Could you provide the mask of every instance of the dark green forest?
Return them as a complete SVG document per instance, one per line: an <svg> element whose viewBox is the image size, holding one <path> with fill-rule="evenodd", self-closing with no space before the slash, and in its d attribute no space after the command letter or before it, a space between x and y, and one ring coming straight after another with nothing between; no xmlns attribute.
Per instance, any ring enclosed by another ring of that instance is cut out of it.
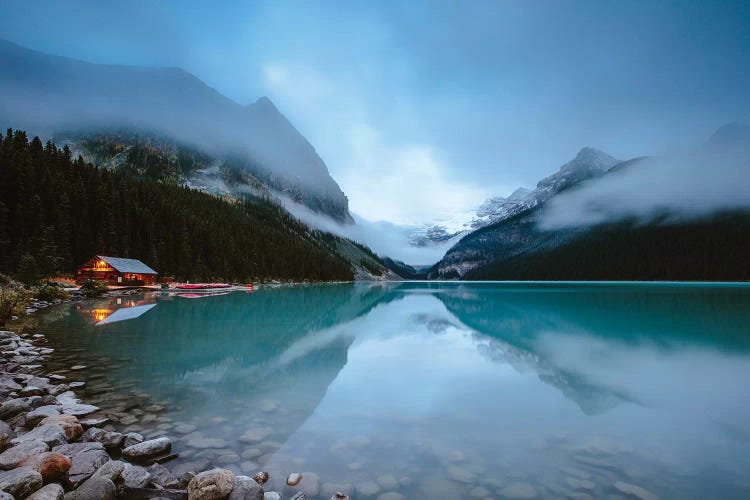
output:
<svg viewBox="0 0 750 500"><path fill-rule="evenodd" d="M750 281L750 213L738 211L720 214L707 219L686 220L657 224L644 224L636 220L601 225L560 246L538 249L508 258L499 258L466 274L463 279L472 280L613 280L651 281L656 280L693 281Z"/></svg>
<svg viewBox="0 0 750 500"><path fill-rule="evenodd" d="M121 171L98 168L79 157L73 160L69 147L58 148L51 141L44 144L36 137L30 142L25 132L8 130L5 136L0 133L0 272L13 274L21 261L37 266L40 275L71 274L78 266L97 253L140 259L162 274L192 280L218 279L232 281L269 280L352 280L353 274L350 264L324 247L324 235L305 226L272 202L231 202L169 182L145 180Z"/></svg>

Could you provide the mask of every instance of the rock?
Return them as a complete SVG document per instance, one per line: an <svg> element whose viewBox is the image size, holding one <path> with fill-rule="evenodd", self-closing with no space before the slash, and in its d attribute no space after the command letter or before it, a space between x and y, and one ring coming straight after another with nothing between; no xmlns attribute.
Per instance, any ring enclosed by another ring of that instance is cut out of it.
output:
<svg viewBox="0 0 750 500"><path fill-rule="evenodd" d="M15 398L4 402L0 407L0 419L7 420L23 412L27 412L31 410L31 406L26 398Z"/></svg>
<svg viewBox="0 0 750 500"><path fill-rule="evenodd" d="M69 383L69 387L72 389L82 388L86 386L86 383L81 381L75 381Z"/></svg>
<svg viewBox="0 0 750 500"><path fill-rule="evenodd" d="M273 492L266 492L264 495L263 499L266 500L282 500L282 498L280 494L272 491Z"/></svg>
<svg viewBox="0 0 750 500"><path fill-rule="evenodd" d="M36 471L28 467L22 467L7 471L0 472L0 489L12 495L16 498L25 498L42 487L42 476Z"/></svg>
<svg viewBox="0 0 750 500"><path fill-rule="evenodd" d="M142 442L144 441L144 437L138 433L132 432L125 434L125 440L124 438L123 446L126 448Z"/></svg>
<svg viewBox="0 0 750 500"><path fill-rule="evenodd" d="M479 486L470 490L469 494L472 498L483 499L491 496L491 492L486 487Z"/></svg>
<svg viewBox="0 0 750 500"><path fill-rule="evenodd" d="M269 473L267 472L259 472L253 476L252 479L257 483L261 485L265 484L268 481L269 477Z"/></svg>
<svg viewBox="0 0 750 500"><path fill-rule="evenodd" d="M110 460L104 464L94 473L98 476L105 477L115 482L117 481L124 471L126 465L124 462L117 460Z"/></svg>
<svg viewBox="0 0 750 500"><path fill-rule="evenodd" d="M301 490L307 496L312 498L316 498L320 493L320 480L318 475L312 472L303 472L301 481L298 483L297 488Z"/></svg>
<svg viewBox="0 0 750 500"><path fill-rule="evenodd" d="M60 415L60 405L45 405L37 408L33 410L26 414L26 422L28 426L35 426L42 420L49 417L56 416Z"/></svg>
<svg viewBox="0 0 750 500"><path fill-rule="evenodd" d="M106 477L94 475L81 484L76 490L68 492L64 497L65 500L116 500L116 487L113 481Z"/></svg>
<svg viewBox="0 0 750 500"><path fill-rule="evenodd" d="M83 365L74 365L70 367L70 369L76 371L83 370L87 368L87 366Z"/></svg>
<svg viewBox="0 0 750 500"><path fill-rule="evenodd" d="M97 428L91 426L83 435L81 440L88 442L99 442L103 444L106 449L116 449L121 447L124 441L125 437L123 434L116 432L112 432Z"/></svg>
<svg viewBox="0 0 750 500"><path fill-rule="evenodd" d="M79 403L63 405L62 411L64 414L78 416L83 416L99 411L100 407L99 409L97 406Z"/></svg>
<svg viewBox="0 0 750 500"><path fill-rule="evenodd" d="M643 488L639 486L621 481L614 482L614 487L619 491L627 495L633 496L641 500L658 500L658 496Z"/></svg>
<svg viewBox="0 0 750 500"><path fill-rule="evenodd" d="M299 484L303 477L301 474L297 473L290 473L286 480L286 484L291 486L295 486Z"/></svg>
<svg viewBox="0 0 750 500"><path fill-rule="evenodd" d="M337 492L333 494L333 496L329 499L332 500L350 500L348 495L345 494L341 492Z"/></svg>
<svg viewBox="0 0 750 500"><path fill-rule="evenodd" d="M8 493L4 492L5 491L0 490L0 500L15 500L13 496ZM29 498L31 497L26 497Z"/></svg>
<svg viewBox="0 0 750 500"><path fill-rule="evenodd" d="M56 447L51 451L62 453L71 459L72 463L68 473L67 483L72 487L76 487L94 474L99 468L110 460L109 456L101 443L95 442L89 443L72 443Z"/></svg>
<svg viewBox="0 0 750 500"><path fill-rule="evenodd" d="M162 488L170 489L174 489L179 486L179 482L173 474L164 466L160 464L155 464L148 468L150 475L152 484Z"/></svg>
<svg viewBox="0 0 750 500"><path fill-rule="evenodd" d="M0 420L0 453L6 449L10 446L10 441L15 435L12 428L4 421Z"/></svg>
<svg viewBox="0 0 750 500"><path fill-rule="evenodd" d="M28 441L41 441L52 447L61 445L67 443L67 437L63 427L57 424L46 424L34 428L29 432L19 436L11 440L11 444L19 444Z"/></svg>
<svg viewBox="0 0 750 500"><path fill-rule="evenodd" d="M246 444L252 444L257 443L262 441L273 433L273 429L269 427L258 427L249 430L244 433L239 439L240 442Z"/></svg>
<svg viewBox="0 0 750 500"><path fill-rule="evenodd" d="M149 483L151 479L151 476L148 470L140 466L125 464L124 470L121 476L125 486L133 488L145 488Z"/></svg>
<svg viewBox="0 0 750 500"><path fill-rule="evenodd" d="M189 500L223 500L232 492L235 482L235 476L231 471L224 469L214 469L197 474L190 482L187 489Z"/></svg>
<svg viewBox="0 0 750 500"><path fill-rule="evenodd" d="M201 459L195 461L182 463L176 466L172 469L172 473L178 478L180 478L186 474L191 472L195 474L202 472L208 469L210 465L210 460L206 459Z"/></svg>
<svg viewBox="0 0 750 500"><path fill-rule="evenodd" d="M348 483L339 483L327 482L322 484L321 488L322 492L322 496L334 495L340 493L351 491L354 487Z"/></svg>
<svg viewBox="0 0 750 500"><path fill-rule="evenodd" d="M41 474L44 484L49 483L57 480L65 474L70 468L72 464L71 460L66 456L57 452L44 452L37 455L33 455L23 461L20 465L25 467L29 467Z"/></svg>
<svg viewBox="0 0 750 500"><path fill-rule="evenodd" d="M387 474L380 476L376 479L377 483L385 489L388 490L395 488L398 484L397 479L393 475Z"/></svg>
<svg viewBox="0 0 750 500"><path fill-rule="evenodd" d="M109 423L111 419L105 418L96 418L90 419L80 421L81 426L86 429L93 427L101 427Z"/></svg>
<svg viewBox="0 0 750 500"><path fill-rule="evenodd" d="M64 490L60 484L56 483L52 483L46 485L29 496L26 500L62 500L64 496Z"/></svg>
<svg viewBox="0 0 750 500"><path fill-rule="evenodd" d="M355 490L357 494L366 497L372 497L376 495L381 491L381 487L376 482L372 481L365 481L355 486Z"/></svg>
<svg viewBox="0 0 750 500"><path fill-rule="evenodd" d="M66 435L66 439L70 442L79 439L83 433L83 429L76 416L68 415L54 415L45 418L39 422L38 426L53 424L61 425Z"/></svg>
<svg viewBox="0 0 750 500"><path fill-rule="evenodd" d="M377 500L406 500L407 497L403 495L396 492L389 492L382 494L377 497Z"/></svg>
<svg viewBox="0 0 750 500"><path fill-rule="evenodd" d="M24 397L33 396L40 396L44 395L46 391L39 387L29 385L19 391L19 395Z"/></svg>
<svg viewBox="0 0 750 500"><path fill-rule="evenodd" d="M171 441L165 437L164 437L142 442L123 449L122 454L124 458L133 461L142 461L161 455L169 453L171 449Z"/></svg>
<svg viewBox="0 0 750 500"><path fill-rule="evenodd" d="M254 480L246 476L236 476L235 481L234 488L229 496L228 500L264 500L264 491L263 486L259 484Z"/></svg>
<svg viewBox="0 0 750 500"><path fill-rule="evenodd" d="M476 482L476 474L470 470L466 468L459 466L454 465L446 467L446 472L451 479L458 482L470 484Z"/></svg>
<svg viewBox="0 0 750 500"><path fill-rule="evenodd" d="M0 456L0 469L8 470L14 468L29 457L50 450L47 444L41 441L26 441L4 451Z"/></svg>
<svg viewBox="0 0 750 500"><path fill-rule="evenodd" d="M514 482L502 488L500 492L502 496L514 499L529 499L537 497L537 491L531 484L522 482Z"/></svg>
<svg viewBox="0 0 750 500"><path fill-rule="evenodd" d="M196 426L191 424L180 424L174 427L174 431L180 434L188 434L193 432L196 430Z"/></svg>

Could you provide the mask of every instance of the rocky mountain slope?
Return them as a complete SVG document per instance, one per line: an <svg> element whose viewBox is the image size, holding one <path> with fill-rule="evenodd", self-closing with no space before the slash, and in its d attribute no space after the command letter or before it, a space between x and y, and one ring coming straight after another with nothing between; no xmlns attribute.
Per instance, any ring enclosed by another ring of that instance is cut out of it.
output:
<svg viewBox="0 0 750 500"><path fill-rule="evenodd" d="M710 179L714 174L705 175L709 167L718 177L730 175L726 182L732 183L735 176L750 173L750 127L734 125L720 128L707 142L686 155L670 158L639 158L622 162L587 147L555 174L543 180L525 200L526 208L477 230L462 238L429 272L430 279L566 280L750 280L750 266L742 256L750 253L750 241L746 236L750 226L750 211L741 199L722 199L701 194L701 185L684 179L691 177ZM686 191L673 191L667 184L677 182L696 197L685 201ZM665 197L654 199L655 193L663 192ZM570 210L567 215L558 212Z"/></svg>
<svg viewBox="0 0 750 500"><path fill-rule="evenodd" d="M0 126L26 129L29 133L55 139L60 143L68 141L88 160L111 166L130 165L133 148L149 145L154 163L150 173L157 177L173 176L190 184L191 175L198 178L195 185L210 181L216 170L221 172L221 181L235 179L226 186L231 195L258 190L282 193L317 212L325 214L340 222L351 222L347 199L312 146L265 96L245 107L223 96L192 75L178 68L152 68L96 64L40 53L0 39ZM186 150L190 159L183 157Z"/></svg>

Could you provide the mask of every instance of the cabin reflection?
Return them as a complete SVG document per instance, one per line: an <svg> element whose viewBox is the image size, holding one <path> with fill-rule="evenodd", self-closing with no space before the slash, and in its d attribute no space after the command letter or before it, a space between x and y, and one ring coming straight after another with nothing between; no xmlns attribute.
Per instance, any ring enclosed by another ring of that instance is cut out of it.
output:
<svg viewBox="0 0 750 500"><path fill-rule="evenodd" d="M90 303L78 304L76 307L77 312L96 326L104 325L137 318L141 316L156 306L157 302L155 294L149 294L147 295L117 297L104 300L98 300Z"/></svg>

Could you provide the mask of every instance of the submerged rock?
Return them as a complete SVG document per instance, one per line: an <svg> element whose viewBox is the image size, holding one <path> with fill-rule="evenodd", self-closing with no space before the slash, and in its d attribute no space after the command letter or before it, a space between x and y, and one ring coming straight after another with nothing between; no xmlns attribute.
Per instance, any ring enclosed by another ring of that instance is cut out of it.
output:
<svg viewBox="0 0 750 500"><path fill-rule="evenodd" d="M501 489L500 493L505 497L515 499L531 499L537 497L537 490L531 484L522 482L516 482L508 485Z"/></svg>
<svg viewBox="0 0 750 500"><path fill-rule="evenodd" d="M634 496L641 500L658 500L658 496L643 488L639 486L621 481L614 482L614 488L624 494Z"/></svg>

